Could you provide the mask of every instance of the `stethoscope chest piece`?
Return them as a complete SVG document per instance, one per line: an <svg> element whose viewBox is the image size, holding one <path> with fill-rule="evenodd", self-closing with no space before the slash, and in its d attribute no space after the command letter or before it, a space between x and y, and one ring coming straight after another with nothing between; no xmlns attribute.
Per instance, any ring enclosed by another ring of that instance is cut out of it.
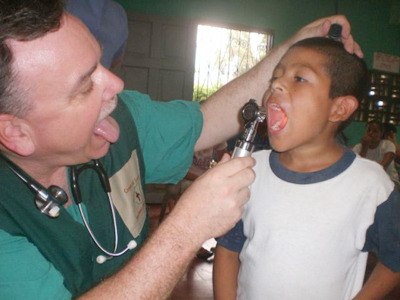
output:
<svg viewBox="0 0 400 300"><path fill-rule="evenodd" d="M60 212L60 206L64 205L68 200L68 196L64 190L58 186L52 185L47 190L43 189L39 189L35 197L35 203L38 209L43 213L44 213L50 217L55 218L59 216ZM51 196L51 202L49 198L50 198Z"/></svg>
<svg viewBox="0 0 400 300"><path fill-rule="evenodd" d="M71 167L71 175L72 191L75 201L78 206L82 220L93 241L97 246L105 255L99 255L96 259L97 263L101 264L113 257L121 256L128 251L136 248L137 244L134 239L130 240L124 250L118 251L118 232L116 214L111 194L111 188L109 180L103 167L99 160L95 160L92 162L79 167ZM98 241L93 233L85 216L82 205L82 200L79 186L78 177L86 169L91 169L96 172L107 196L113 222L114 240L114 247L112 251L106 250ZM58 217L60 213L60 207L67 203L68 199L68 195L61 187L53 185L47 188L43 186L18 166L0 152L0 156L7 164L10 170L27 185L30 190L35 194L34 203L40 212L52 218Z"/></svg>

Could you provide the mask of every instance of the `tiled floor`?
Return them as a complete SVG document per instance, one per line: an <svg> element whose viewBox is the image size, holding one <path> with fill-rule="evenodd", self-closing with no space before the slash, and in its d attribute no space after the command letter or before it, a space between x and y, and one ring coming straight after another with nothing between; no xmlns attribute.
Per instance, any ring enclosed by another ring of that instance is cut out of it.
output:
<svg viewBox="0 0 400 300"><path fill-rule="evenodd" d="M205 262L201 262L196 258L192 263L184 277L180 281L173 292L170 298L172 300L187 300L191 299L198 300L209 300L213 299L212 284L212 263Z"/></svg>
<svg viewBox="0 0 400 300"><path fill-rule="evenodd" d="M197 258L194 258L183 278L179 282L169 299L172 300L209 300L213 299L212 284L212 262L206 262L202 261ZM160 210L160 205L156 204L152 204L147 207L149 207L149 211L151 231L157 227ZM400 300L400 286L383 300ZM367 268L367 273L371 271L373 268L375 261L371 256ZM204 245L208 249L213 246L215 242L209 241Z"/></svg>
<svg viewBox="0 0 400 300"><path fill-rule="evenodd" d="M212 259L210 262L204 261L195 257L189 266L188 270L175 288L169 299L172 300L213 300L212 281ZM150 233L157 227L159 214L161 210L161 206L157 204L150 204L148 208L150 220ZM208 241L203 245L208 250L215 245L215 241Z"/></svg>

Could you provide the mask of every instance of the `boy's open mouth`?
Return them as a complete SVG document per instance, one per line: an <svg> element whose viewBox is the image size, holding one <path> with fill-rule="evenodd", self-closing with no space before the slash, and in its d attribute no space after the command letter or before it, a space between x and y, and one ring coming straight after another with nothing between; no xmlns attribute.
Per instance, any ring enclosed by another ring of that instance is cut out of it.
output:
<svg viewBox="0 0 400 300"><path fill-rule="evenodd" d="M268 127L271 133L272 132L277 132L281 130L286 126L287 120L288 119L285 113L281 107L277 104L275 103L272 103L268 104Z"/></svg>

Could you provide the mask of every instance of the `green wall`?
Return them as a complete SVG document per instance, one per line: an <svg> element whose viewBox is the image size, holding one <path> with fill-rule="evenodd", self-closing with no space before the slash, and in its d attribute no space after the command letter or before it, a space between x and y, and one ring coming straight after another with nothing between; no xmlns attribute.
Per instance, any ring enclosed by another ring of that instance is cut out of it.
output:
<svg viewBox="0 0 400 300"><path fill-rule="evenodd" d="M205 21L227 23L273 30L276 44L282 42L303 26L318 18L334 14L337 5L339 13L346 15L351 22L353 35L362 47L367 64L372 68L373 52L380 52L400 56L400 0L291 0L164 0L118 0L126 9L146 14L158 15ZM365 123L353 122L345 132L351 145L357 143L365 131ZM389 21L392 16L397 16L397 21L394 25Z"/></svg>
<svg viewBox="0 0 400 300"><path fill-rule="evenodd" d="M291 36L295 31L304 25L318 18L334 14L336 1L331 0L213 0L118 0L126 9L147 14L182 17L188 19L202 20L235 24L258 28L266 28L274 31L276 43L280 42ZM373 52L380 52L400 56L400 0L337 0L338 11L348 17L352 25L353 34L362 47L367 63L372 66ZM397 16L397 24L390 24L390 16Z"/></svg>

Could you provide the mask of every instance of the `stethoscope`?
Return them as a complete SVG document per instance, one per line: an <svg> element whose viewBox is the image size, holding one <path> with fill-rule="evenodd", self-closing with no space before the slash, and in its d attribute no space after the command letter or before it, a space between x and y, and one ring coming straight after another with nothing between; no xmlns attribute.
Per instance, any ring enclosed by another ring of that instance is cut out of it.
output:
<svg viewBox="0 0 400 300"><path fill-rule="evenodd" d="M122 251L117 252L118 244L118 230L115 209L111 194L111 188L109 180L103 167L99 160L93 160L92 163L85 164L79 167L75 166L71 167L70 175L72 187L72 191L75 201L78 206L83 223L96 246L106 255L101 255L97 256L96 261L99 265L112 258L120 256L124 254L128 251L137 247L137 244L135 240L131 240ZM87 169L91 169L96 172L107 195L112 216L114 233L114 251L107 251L99 242L92 231L83 211L81 194L78 179L79 175ZM40 184L0 152L0 156L7 164L11 171L21 179L30 189L35 195L35 203L40 212L52 218L58 217L60 213L60 206L64 205L68 200L67 194L61 187L53 185L47 189Z"/></svg>

